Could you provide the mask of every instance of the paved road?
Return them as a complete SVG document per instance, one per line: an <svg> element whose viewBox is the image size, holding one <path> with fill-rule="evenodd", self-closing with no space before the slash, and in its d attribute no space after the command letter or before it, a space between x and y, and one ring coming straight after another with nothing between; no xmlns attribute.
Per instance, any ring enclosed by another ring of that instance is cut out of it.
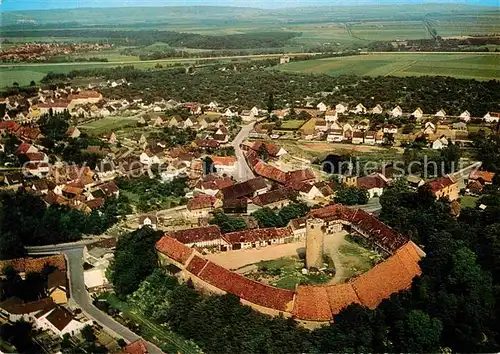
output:
<svg viewBox="0 0 500 354"><path fill-rule="evenodd" d="M379 198L371 198L366 205L363 205L355 206L355 208L358 208L363 210L369 213L377 214L381 211L382 207L380 204L380 202Z"/></svg>
<svg viewBox="0 0 500 354"><path fill-rule="evenodd" d="M235 177L237 181L242 182L256 177L248 165L242 150L240 146L243 141L248 137L254 126L255 122L251 123L242 127L240 131L234 139L231 145L234 147L236 156L238 161L237 169Z"/></svg>
<svg viewBox="0 0 500 354"><path fill-rule="evenodd" d="M66 244L64 245L34 247L29 250L29 254L54 253L62 252L66 255L70 285L70 293L71 301L79 307L87 315L97 322L111 333L118 337L122 337L129 342L142 338L116 321L93 305L90 297L85 287L83 271L83 245L79 244ZM151 343L146 342L149 353L163 353L160 349Z"/></svg>

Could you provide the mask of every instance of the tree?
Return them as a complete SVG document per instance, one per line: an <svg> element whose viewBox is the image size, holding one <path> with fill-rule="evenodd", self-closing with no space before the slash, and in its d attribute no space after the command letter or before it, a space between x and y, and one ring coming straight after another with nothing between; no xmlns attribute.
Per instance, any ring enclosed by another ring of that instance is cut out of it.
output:
<svg viewBox="0 0 500 354"><path fill-rule="evenodd" d="M210 224L219 226L223 233L238 231L247 228L247 225L243 218L233 217L229 216L220 211L214 213L214 217L210 220Z"/></svg>
<svg viewBox="0 0 500 354"><path fill-rule="evenodd" d="M271 93L269 93L267 104L267 110L270 115L274 109L274 95L271 91Z"/></svg>
<svg viewBox="0 0 500 354"><path fill-rule="evenodd" d="M36 86L36 83L33 79L30 83L30 86Z"/></svg>
<svg viewBox="0 0 500 354"><path fill-rule="evenodd" d="M120 237L117 244L114 260L110 265L107 273L117 295L122 296L128 295L135 291L146 277L151 274L158 264L157 254L155 250L155 244L162 237L162 232L154 230L148 226L126 234Z"/></svg>
<svg viewBox="0 0 500 354"><path fill-rule="evenodd" d="M335 200L338 203L348 205L360 205L368 203L369 197L368 193L366 190L359 188L355 186L342 186L336 191Z"/></svg>
<svg viewBox="0 0 500 354"><path fill-rule="evenodd" d="M421 353L428 352L435 352L439 351L440 345L440 338L442 330L442 324L440 320L436 318L432 318L426 313L420 310L411 310L404 320L398 321L395 325L396 335L395 333L394 340L395 348L397 352Z"/></svg>
<svg viewBox="0 0 500 354"><path fill-rule="evenodd" d="M82 329L80 333L85 340L86 341L90 343L94 343L96 339L96 337L93 331L92 326L88 325L87 325L83 328Z"/></svg>
<svg viewBox="0 0 500 354"><path fill-rule="evenodd" d="M257 220L260 227L280 227L284 226L284 223L281 217L268 207L264 207L252 213L252 216Z"/></svg>
<svg viewBox="0 0 500 354"><path fill-rule="evenodd" d="M216 173L216 169L214 164L213 161L210 156L206 156L206 157L202 159L202 163L203 173L204 175L208 175L212 173Z"/></svg>

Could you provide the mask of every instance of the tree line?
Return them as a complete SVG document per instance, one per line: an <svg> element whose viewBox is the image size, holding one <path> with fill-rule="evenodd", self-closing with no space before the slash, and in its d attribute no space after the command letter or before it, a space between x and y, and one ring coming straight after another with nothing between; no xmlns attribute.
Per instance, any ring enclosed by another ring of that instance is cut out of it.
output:
<svg viewBox="0 0 500 354"><path fill-rule="evenodd" d="M125 30L91 29L87 28L85 29L49 29L41 31L29 29L21 31L11 30L3 31L2 35L5 37L29 37L34 38L45 37L76 37L95 38L99 39L106 38L111 42L118 45L150 45L159 42L165 43L173 47L193 48L202 49L243 49L284 47L289 39L302 35L298 32L284 32L280 31L266 32L257 32L240 34L222 35L206 35L160 30Z"/></svg>
<svg viewBox="0 0 500 354"><path fill-rule="evenodd" d="M146 102L151 102L159 98L172 99L183 102L189 101L206 102L216 101L223 106L235 105L234 97L238 97L237 105L241 107L266 107L269 94L273 94L275 108L280 108L292 104L305 106L305 97L316 97L315 104L321 101L332 106L341 102L354 108L359 102L369 109L380 103L385 109L392 109L396 105L400 105L404 112L410 113L420 106L426 114L433 114L443 107L449 115L457 116L467 109L472 116L481 117L488 111L499 111L500 91L500 83L494 80L480 81L447 77L373 77L315 75L309 74L288 73L270 70L260 70L277 64L277 60L238 62L195 68L188 74L183 68L149 71L141 71L132 67L74 72L67 74L48 74L43 82L67 80L80 76L100 76L106 79L128 78L132 85L102 89L105 96L113 98L129 98L142 97ZM321 97L317 93L325 93Z"/></svg>

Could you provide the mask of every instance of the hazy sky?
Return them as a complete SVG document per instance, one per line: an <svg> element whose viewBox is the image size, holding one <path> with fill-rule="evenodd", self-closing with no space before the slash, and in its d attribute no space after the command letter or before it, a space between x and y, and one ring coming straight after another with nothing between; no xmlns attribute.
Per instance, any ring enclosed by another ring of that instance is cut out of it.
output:
<svg viewBox="0 0 500 354"><path fill-rule="evenodd" d="M413 4L434 3L450 3L474 5L500 6L500 0L399 0L297 0L0 0L0 9L4 11L15 10L47 9L62 8L95 7L147 6L189 6L204 5L237 6L267 8L276 8L306 6L332 6L339 5L394 4L409 3Z"/></svg>

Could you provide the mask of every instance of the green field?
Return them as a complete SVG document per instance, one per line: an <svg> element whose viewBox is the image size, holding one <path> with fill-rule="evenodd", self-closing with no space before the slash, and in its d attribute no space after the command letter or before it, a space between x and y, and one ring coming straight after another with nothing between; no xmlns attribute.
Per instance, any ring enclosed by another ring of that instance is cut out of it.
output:
<svg viewBox="0 0 500 354"><path fill-rule="evenodd" d="M327 74L335 76L349 74L364 76L433 76L437 75L480 80L500 79L500 55L494 54L459 54L423 53L419 54L411 53L387 54L375 54L336 58L332 58L295 62L284 65L276 66L280 70L290 72L299 72L319 74Z"/></svg>
<svg viewBox="0 0 500 354"><path fill-rule="evenodd" d="M295 130L300 128L301 126L305 124L306 121L304 120L284 120L281 125L280 128L285 129Z"/></svg>
<svg viewBox="0 0 500 354"><path fill-rule="evenodd" d="M108 117L93 121L93 122L79 126L80 129L90 135L95 136L99 136L105 133L121 129L127 127L133 126L137 123L137 119L124 117L117 117Z"/></svg>

